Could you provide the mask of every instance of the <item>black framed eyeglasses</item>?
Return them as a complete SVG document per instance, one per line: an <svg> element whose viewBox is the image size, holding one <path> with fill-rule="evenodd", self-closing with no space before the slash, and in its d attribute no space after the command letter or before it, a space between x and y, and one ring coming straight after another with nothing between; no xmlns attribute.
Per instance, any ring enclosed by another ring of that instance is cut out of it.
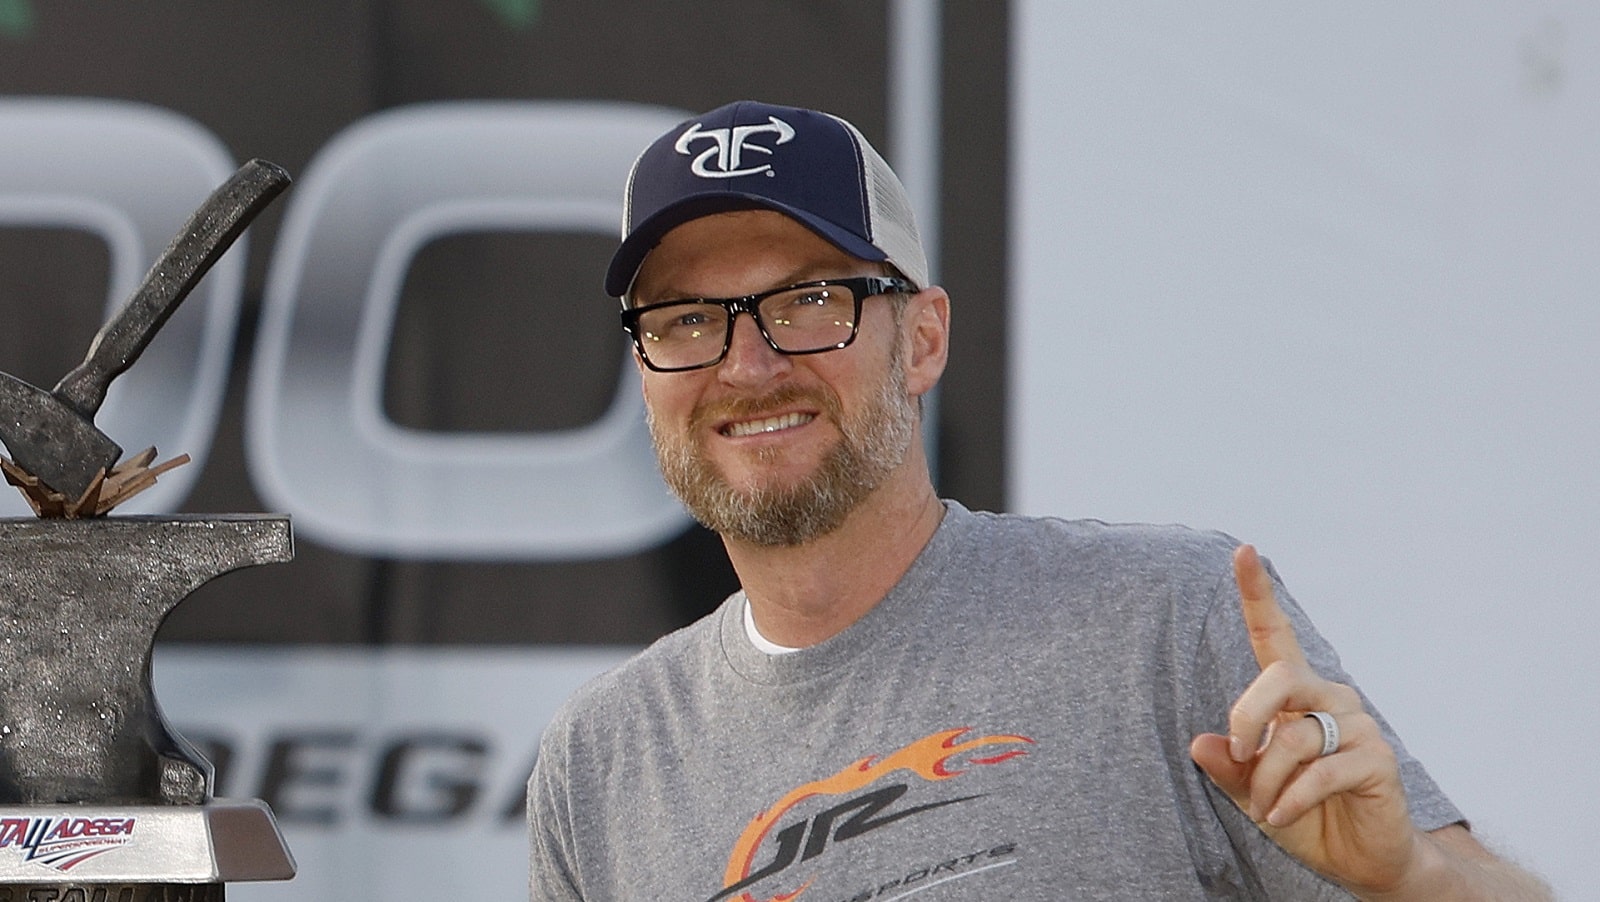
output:
<svg viewBox="0 0 1600 902"><path fill-rule="evenodd" d="M815 354L847 347L857 336L862 303L866 298L887 293L913 293L915 288L901 277L867 276L806 282L737 298L697 298L674 300L625 309L621 313L622 322L647 368L660 372L678 372L713 366L723 361L731 345L732 323L740 311L750 314L763 338L773 350L789 355Z"/></svg>

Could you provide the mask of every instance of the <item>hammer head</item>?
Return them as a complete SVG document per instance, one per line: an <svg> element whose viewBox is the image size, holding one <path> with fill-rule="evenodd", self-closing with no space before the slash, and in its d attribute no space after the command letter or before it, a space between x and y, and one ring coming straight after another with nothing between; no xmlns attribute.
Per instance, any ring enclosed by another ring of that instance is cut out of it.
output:
<svg viewBox="0 0 1600 902"><path fill-rule="evenodd" d="M0 410L6 413L0 420L0 437L14 462L49 487L73 500L79 499L88 489L101 469L110 470L122 456L122 449L94 425L92 416L85 415L61 398L8 374L0 373Z"/></svg>

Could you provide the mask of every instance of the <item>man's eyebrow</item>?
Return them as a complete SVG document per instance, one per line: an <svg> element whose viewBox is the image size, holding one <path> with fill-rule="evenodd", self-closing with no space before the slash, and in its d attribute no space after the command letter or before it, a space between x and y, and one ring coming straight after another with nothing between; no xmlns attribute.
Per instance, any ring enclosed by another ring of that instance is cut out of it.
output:
<svg viewBox="0 0 1600 902"><path fill-rule="evenodd" d="M807 263L790 270L788 274L765 287L747 294L756 294L803 283L851 278L853 274L849 268L828 263ZM624 297L630 307L675 301L711 298L726 298L730 295L710 295L703 292L673 291L654 292L648 300L640 295L631 294ZM883 267L863 260L874 269L873 275L886 274L877 271Z"/></svg>
<svg viewBox="0 0 1600 902"><path fill-rule="evenodd" d="M872 275L889 276L898 274L896 268L889 262L860 258L825 242L814 250L797 249L797 256L788 261L788 268L784 270L769 283L749 294L807 282ZM644 295L633 292L625 296L631 306L710 297L727 298L727 294L712 295L705 293L684 290L675 280L678 276L671 272L659 272L661 284L672 290L657 290ZM770 261L773 265L783 265L784 261L775 259ZM636 279L630 289L636 289L640 280ZM645 265L641 261L641 275Z"/></svg>

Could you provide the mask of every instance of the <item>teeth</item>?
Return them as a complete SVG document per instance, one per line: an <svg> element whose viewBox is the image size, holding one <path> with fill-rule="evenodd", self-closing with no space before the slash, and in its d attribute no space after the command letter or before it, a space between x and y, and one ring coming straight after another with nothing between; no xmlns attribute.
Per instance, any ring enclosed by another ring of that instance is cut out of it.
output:
<svg viewBox="0 0 1600 902"><path fill-rule="evenodd" d="M733 423L724 428L724 434L731 437L738 437L752 435L759 433L769 433L801 425L813 419L813 414L791 413L766 419Z"/></svg>

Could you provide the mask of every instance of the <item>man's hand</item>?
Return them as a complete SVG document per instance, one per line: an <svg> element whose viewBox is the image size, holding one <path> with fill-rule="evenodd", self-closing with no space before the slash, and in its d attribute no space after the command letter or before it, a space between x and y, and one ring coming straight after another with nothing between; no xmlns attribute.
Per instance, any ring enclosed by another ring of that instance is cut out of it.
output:
<svg viewBox="0 0 1600 902"><path fill-rule="evenodd" d="M1410 821L1396 756L1353 688L1321 678L1309 666L1289 620L1278 605L1271 580L1253 547L1246 545L1235 550L1234 563L1245 623L1262 674L1241 694L1229 715L1229 735L1203 734L1193 741L1190 754L1211 779L1279 845L1310 867L1358 894L1381 895L1409 883L1425 858L1427 839ZM1337 720L1339 748L1323 756L1323 727L1307 712L1324 711Z"/></svg>
<svg viewBox="0 0 1600 902"><path fill-rule="evenodd" d="M1486 851L1463 825L1455 824L1424 834L1410 820L1395 754L1351 687L1325 680L1310 668L1289 620L1278 605L1271 580L1254 549L1246 544L1234 552L1234 570L1240 591L1244 620L1262 674L1241 694L1229 716L1229 735L1203 734L1191 743L1191 757L1271 838L1300 861L1359 896L1374 900L1482 899L1503 902L1552 899L1549 888L1534 875ZM1341 738L1337 748L1323 756L1323 728L1308 713L1316 710L1333 715Z"/></svg>

